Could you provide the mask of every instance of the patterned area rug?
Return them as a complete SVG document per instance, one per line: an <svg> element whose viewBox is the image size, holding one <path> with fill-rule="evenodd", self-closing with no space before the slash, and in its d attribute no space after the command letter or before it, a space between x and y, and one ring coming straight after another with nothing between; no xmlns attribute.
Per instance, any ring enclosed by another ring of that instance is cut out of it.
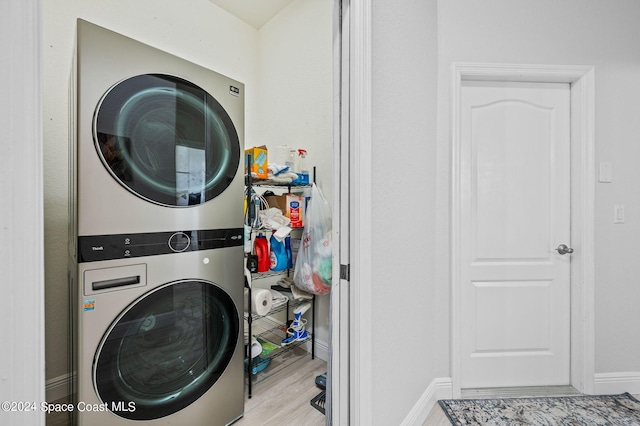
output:
<svg viewBox="0 0 640 426"><path fill-rule="evenodd" d="M456 400L442 400L438 401L453 425L532 426L554 426L561 425L565 426L602 425L640 425L640 402L628 393L618 395L523 398Z"/></svg>

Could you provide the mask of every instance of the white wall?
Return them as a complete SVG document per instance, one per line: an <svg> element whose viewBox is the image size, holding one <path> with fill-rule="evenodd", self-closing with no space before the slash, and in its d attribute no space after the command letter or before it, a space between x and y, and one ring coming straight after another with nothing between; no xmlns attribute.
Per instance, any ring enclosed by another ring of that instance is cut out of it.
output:
<svg viewBox="0 0 640 426"><path fill-rule="evenodd" d="M640 372L640 329L629 325L637 323L640 303L640 287L637 282L640 271L638 243L640 236L640 197L638 192L640 147L638 142L640 127L638 100L640 96L640 50L637 45L640 38L640 3L634 0L618 0L612 3L593 0L540 1L518 0L487 0L480 2L457 0L439 1L439 131L439 180L445 182L450 172L449 135L450 64L455 61L544 64L594 65L596 78L596 161L612 161L614 173L613 183L596 183L595 268L596 373L621 372ZM438 277L447 278L448 222L445 215L438 223L439 232L438 245L442 251ZM613 204L624 204L626 208L626 224L613 225ZM443 187L439 194L438 203L446 207L448 199Z"/></svg>
<svg viewBox="0 0 640 426"><path fill-rule="evenodd" d="M448 207L436 203L437 178L436 174L437 60L437 14L435 1L413 0L399 0L394 2L374 1L372 5L372 147L373 191L372 282L360 285L372 285L372 342L373 422L377 425L399 425L434 379L449 376L448 339L448 282L436 280L436 256L440 248L435 245L437 211Z"/></svg>
<svg viewBox="0 0 640 426"><path fill-rule="evenodd" d="M44 1L44 209L45 247L46 307L46 376L50 384L63 383L67 373L67 326L68 296L66 270L67 266L67 227L69 126L73 119L69 114L69 88L77 18L84 19L161 49L245 83L246 99L246 138L250 139L254 133L256 115L251 105L257 105L257 59L258 39L256 30L206 0L190 0L187 6L175 0L104 0L100 2L81 0Z"/></svg>
<svg viewBox="0 0 640 426"><path fill-rule="evenodd" d="M306 149L308 153L306 161L308 167L316 166L317 176L316 181L328 202L332 203L333 151L333 92L332 16L333 6L332 0L296 0L286 7L259 30L258 99L255 137L246 139L247 147L265 145L271 150L280 145ZM328 348L329 296L321 296L316 299L316 342L324 348Z"/></svg>
<svg viewBox="0 0 640 426"><path fill-rule="evenodd" d="M260 116L257 120L257 143L265 143L269 148L285 144L295 148L303 148L308 150L307 164L317 166L317 181L327 197L331 192L332 165L333 99L332 13L333 4L331 0L295 0L259 30L259 104Z"/></svg>

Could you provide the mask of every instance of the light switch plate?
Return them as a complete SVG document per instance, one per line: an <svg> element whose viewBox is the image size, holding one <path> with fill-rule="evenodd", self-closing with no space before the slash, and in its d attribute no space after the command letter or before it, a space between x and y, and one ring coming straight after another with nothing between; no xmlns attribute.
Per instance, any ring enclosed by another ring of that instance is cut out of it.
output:
<svg viewBox="0 0 640 426"><path fill-rule="evenodd" d="M625 221L625 214L624 205L614 205L614 224L623 224Z"/></svg>
<svg viewBox="0 0 640 426"><path fill-rule="evenodd" d="M608 162L600 162L599 167L599 182L604 183L608 183L612 182L612 163Z"/></svg>

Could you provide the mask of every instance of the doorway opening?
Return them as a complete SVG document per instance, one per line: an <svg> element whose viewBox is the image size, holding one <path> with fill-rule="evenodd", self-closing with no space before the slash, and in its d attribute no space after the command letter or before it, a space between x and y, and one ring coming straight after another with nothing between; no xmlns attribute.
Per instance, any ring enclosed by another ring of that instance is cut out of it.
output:
<svg viewBox="0 0 640 426"><path fill-rule="evenodd" d="M342 78L344 3L340 0L292 0L259 30L258 75L256 89L258 93L257 103L252 104L256 125L246 143L245 149L267 145L269 162L279 159L285 162L281 152L286 147L294 150L303 149L307 151L305 161L311 176L332 208L333 288L329 295L316 296L314 306L302 314L309 332L313 331L314 345L304 343L290 352L305 350L316 355L306 354L293 364L271 361L264 371L262 383L256 380L252 389L252 398L245 401L245 420L250 421L254 411L276 422L294 415L314 424L320 421L313 407L323 404L327 425L339 410L338 406L349 394L337 391L342 386L348 386L348 370L338 347L344 341L346 326L344 314L347 304L342 303L344 292L336 292L341 260L339 256L341 220L341 172L343 153L340 148L344 107L341 103L344 88ZM323 403L311 404L309 396L299 397L299 391L320 393L313 381L319 373L325 373L328 391ZM277 389L283 386L267 376L269 368L276 373L272 376L298 375L290 387L297 396L284 394L281 399ZM260 288L277 288L279 277L272 277L265 280L253 280L253 286ZM288 408L275 408L276 400L281 400ZM318 359L325 362L322 371L315 371L318 367ZM265 413L264 408L253 410L260 406L264 407L265 402L272 407ZM308 415L316 414L313 418L299 417L303 411ZM290 238L299 237L301 233L297 231ZM345 342L343 349L348 356L348 347ZM341 324L340 331L336 332L338 320ZM343 315L333 314L342 310Z"/></svg>

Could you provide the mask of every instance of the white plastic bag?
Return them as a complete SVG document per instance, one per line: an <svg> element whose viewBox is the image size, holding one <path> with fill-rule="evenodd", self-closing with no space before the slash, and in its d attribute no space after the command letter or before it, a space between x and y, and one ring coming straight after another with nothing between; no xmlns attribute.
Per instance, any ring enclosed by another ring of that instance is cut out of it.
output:
<svg viewBox="0 0 640 426"><path fill-rule="evenodd" d="M331 210L320 189L313 183L311 190L311 197L306 210L304 227L301 245L299 249L295 266L293 279L296 286L305 291L320 295L328 293L331 289L332 269L332 229Z"/></svg>

